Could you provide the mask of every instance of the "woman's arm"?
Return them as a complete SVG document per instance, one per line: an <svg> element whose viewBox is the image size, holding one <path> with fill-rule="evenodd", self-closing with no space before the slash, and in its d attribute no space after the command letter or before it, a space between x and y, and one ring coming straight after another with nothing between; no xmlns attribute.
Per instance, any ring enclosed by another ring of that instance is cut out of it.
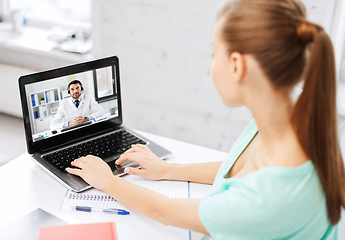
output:
<svg viewBox="0 0 345 240"><path fill-rule="evenodd" d="M138 213L160 222L163 224L184 228L203 233L207 233L200 220L198 210L200 199L170 199L167 197L145 188L131 183L122 178L113 175L109 166L104 161L97 157L91 156L87 156L76 160L71 164L81 169L67 168L67 171L72 174L78 175L91 185L105 192L130 209Z"/></svg>
<svg viewBox="0 0 345 240"><path fill-rule="evenodd" d="M129 167L125 168L125 172L129 174L136 175L149 179L156 180L169 180L188 181L207 184L212 184L220 166L221 162L198 163L194 164L177 164L167 163L156 156L151 151L146 145L134 145L119 158L116 164L120 165L124 162L128 160L133 161L143 167L140 169Z"/></svg>
<svg viewBox="0 0 345 240"><path fill-rule="evenodd" d="M209 184L213 184L213 182L222 162L220 161L216 162L199 163L191 164L169 164L169 168L167 174L166 173L167 179L166 177L167 180L188 181L198 183Z"/></svg>

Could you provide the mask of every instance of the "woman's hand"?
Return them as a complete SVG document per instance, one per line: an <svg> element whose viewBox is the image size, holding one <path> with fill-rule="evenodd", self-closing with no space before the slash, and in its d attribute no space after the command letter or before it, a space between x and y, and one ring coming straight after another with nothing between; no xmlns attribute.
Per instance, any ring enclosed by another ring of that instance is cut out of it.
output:
<svg viewBox="0 0 345 240"><path fill-rule="evenodd" d="M159 180L166 179L165 177L168 170L168 164L159 158L145 145L138 144L136 145L132 145L132 148L126 151L116 162L117 165L120 165L127 160L135 162L141 166L142 166L142 169L139 169L131 167L126 167L124 171L129 174L134 175L140 176L148 179L155 180Z"/></svg>
<svg viewBox="0 0 345 240"><path fill-rule="evenodd" d="M80 169L74 168L66 168L66 172L79 176L92 186L105 192L109 184L114 176L113 175L110 167L101 158L91 155L87 155L89 156L79 158L73 161L71 165L79 168Z"/></svg>

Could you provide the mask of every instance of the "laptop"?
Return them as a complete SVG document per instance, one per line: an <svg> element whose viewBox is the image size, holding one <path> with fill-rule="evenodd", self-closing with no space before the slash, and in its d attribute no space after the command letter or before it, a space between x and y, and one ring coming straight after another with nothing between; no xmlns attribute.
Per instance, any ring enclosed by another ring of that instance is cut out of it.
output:
<svg viewBox="0 0 345 240"><path fill-rule="evenodd" d="M115 56L105 58L41 72L19 77L19 85L27 146L27 150L33 160L50 175L66 187L76 192L80 192L92 187L81 178L66 172L65 168L70 166L70 162L79 157L91 154L101 157L110 167L115 175L120 176L125 175L124 168L128 166L141 168L136 163L128 161L120 166L114 164L120 155L130 148L132 144L144 144L161 159L165 159L173 153L123 125L120 84L119 59ZM79 106L75 105L74 99L78 94L78 86L80 90ZM69 126L77 116L84 120ZM77 79L79 83L68 85Z"/></svg>

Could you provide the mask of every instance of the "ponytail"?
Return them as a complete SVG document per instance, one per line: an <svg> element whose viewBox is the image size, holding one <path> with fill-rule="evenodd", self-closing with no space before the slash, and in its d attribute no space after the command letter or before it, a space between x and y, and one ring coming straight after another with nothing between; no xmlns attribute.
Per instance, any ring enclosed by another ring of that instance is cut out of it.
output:
<svg viewBox="0 0 345 240"><path fill-rule="evenodd" d="M291 117L291 121L301 146L314 165L324 190L327 203L328 214L331 224L335 225L341 218L341 207L345 207L345 170L340 150L337 133L336 94L336 81L334 53L330 38L322 28L305 20L305 7L297 0L237 0L228 3L219 14L218 19L222 19L222 37L230 53L236 51L243 54L250 54L254 56L273 87L277 89L291 89L304 78L304 89L296 103ZM308 51L311 46L311 54L307 56Z"/></svg>
<svg viewBox="0 0 345 240"><path fill-rule="evenodd" d="M313 163L317 172L325 193L329 218L332 225L338 223L341 217L341 206L345 207L345 172L338 141L337 128L336 97L336 74L333 48L330 38L322 28L314 24L305 21L301 21L297 28L297 36L302 43L306 44L313 42L312 48L305 74L303 91L295 105L292 117L292 122L301 145L304 150Z"/></svg>

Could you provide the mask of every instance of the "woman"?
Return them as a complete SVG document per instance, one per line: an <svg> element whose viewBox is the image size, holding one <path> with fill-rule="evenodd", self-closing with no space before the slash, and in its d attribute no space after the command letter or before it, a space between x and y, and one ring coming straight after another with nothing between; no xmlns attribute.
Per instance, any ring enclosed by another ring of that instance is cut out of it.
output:
<svg viewBox="0 0 345 240"><path fill-rule="evenodd" d="M305 10L299 2L292 0L238 0L228 4L221 10L215 29L212 46L214 55L212 77L218 91L225 104L230 107L245 106L252 112L254 119L234 145L223 163L208 163L184 165L166 163L156 157L146 146L136 145L122 155L117 164L130 160L142 165L142 169L126 168L127 173L155 180L163 179L176 180L213 184L211 191L205 199L171 199L128 182L122 178L113 176L108 165L98 158L93 156L83 157L74 161L72 165L81 169L68 169L69 173L78 175L93 186L108 193L130 209L167 225L171 225L209 234L215 239L337 239L337 224L340 219L341 208L345 206L345 173L337 139L335 66L332 45L328 36L320 26L308 22L305 18ZM291 99L293 88L304 78L303 91L296 102ZM139 196L142 201L135 201Z"/></svg>

